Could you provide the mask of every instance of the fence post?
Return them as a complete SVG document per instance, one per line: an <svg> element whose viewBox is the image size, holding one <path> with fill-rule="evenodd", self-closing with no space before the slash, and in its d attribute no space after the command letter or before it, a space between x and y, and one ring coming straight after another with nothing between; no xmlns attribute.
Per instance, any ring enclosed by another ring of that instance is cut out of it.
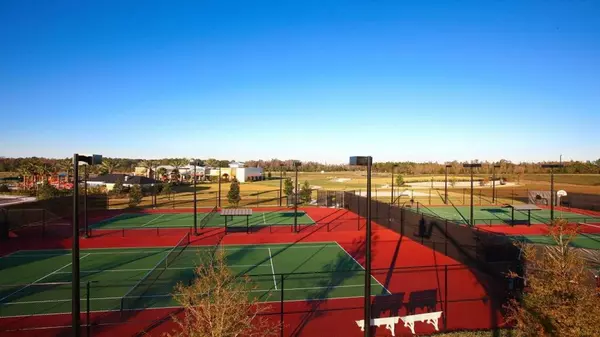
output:
<svg viewBox="0 0 600 337"><path fill-rule="evenodd" d="M358 198L355 198L357 203L357 230L360 230L360 198L356 197Z"/></svg>
<svg viewBox="0 0 600 337"><path fill-rule="evenodd" d="M87 337L91 337L91 331L90 312L90 293L91 289L90 285L90 281L87 281L86 286L86 327Z"/></svg>
<svg viewBox="0 0 600 337"><path fill-rule="evenodd" d="M280 336L283 337L284 335L284 274L281 274L280 289L281 287L280 306Z"/></svg>
<svg viewBox="0 0 600 337"><path fill-rule="evenodd" d="M45 237L46 222L46 218L45 209L42 209L42 237ZM87 233L86 234L87 236Z"/></svg>
<svg viewBox="0 0 600 337"><path fill-rule="evenodd" d="M400 227L401 235L403 238L404 234L404 208L400 208Z"/></svg>
<svg viewBox="0 0 600 337"><path fill-rule="evenodd" d="M512 189L511 200L511 205L514 205L514 199L515 197L514 188Z"/></svg>
<svg viewBox="0 0 600 337"><path fill-rule="evenodd" d="M448 305L448 265L444 265L445 273L444 271L445 278L444 283L445 281L445 288L444 293L445 291L444 300L444 317L443 315L444 323L444 330L447 330L447 325Z"/></svg>

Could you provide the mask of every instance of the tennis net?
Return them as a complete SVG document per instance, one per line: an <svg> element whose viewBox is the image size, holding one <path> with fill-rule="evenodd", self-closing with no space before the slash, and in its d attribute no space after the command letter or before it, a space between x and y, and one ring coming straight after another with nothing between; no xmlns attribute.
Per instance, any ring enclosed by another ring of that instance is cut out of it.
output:
<svg viewBox="0 0 600 337"><path fill-rule="evenodd" d="M138 307L139 302L143 297L143 296L153 285L160 277L162 274L173 262L189 244L190 240L190 235L187 233L168 253L131 288L127 292L121 299L120 307L121 315L125 311L139 308Z"/></svg>
<svg viewBox="0 0 600 337"><path fill-rule="evenodd" d="M206 216L204 216L200 222L200 228L205 228L206 226L215 215L216 214L218 209L216 205Z"/></svg>

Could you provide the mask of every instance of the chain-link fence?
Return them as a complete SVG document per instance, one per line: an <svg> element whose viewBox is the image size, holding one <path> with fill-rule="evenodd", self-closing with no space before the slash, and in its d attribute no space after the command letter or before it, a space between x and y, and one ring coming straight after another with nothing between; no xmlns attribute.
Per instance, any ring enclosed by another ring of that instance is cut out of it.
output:
<svg viewBox="0 0 600 337"><path fill-rule="evenodd" d="M496 319L495 314L501 305L501 299L496 295L510 289L502 289L496 294L489 290L495 287L494 281L482 275L476 270L463 265L448 265L373 269L371 281L373 285L372 302L373 317L406 316L429 312L439 312L438 328L441 332L462 328L464 314L468 314L472 321L468 328L485 328ZM249 281L261 286L259 291L252 287L248 296L256 297L266 308L264 315L281 327L280 336L316 335L325 327L335 326L338 335L360 335L360 330L354 321L363 319L364 269L355 269L284 274L276 273L249 275ZM120 296L106 296L127 288L121 284L101 281L81 283L82 336L91 336L112 331L114 335L126 335L126 331L145 332L151 335L164 333L164 323L171 320L171 315L180 311L172 297L172 289L158 286L147 291L125 315L120 314ZM36 330L68 334L70 330L71 282L41 283L0 285L0 327L0 333ZM416 332L432 332L433 326L424 323L415 325ZM394 329L400 335L408 334L410 330L398 323ZM164 280L163 284L173 284L172 280ZM146 308L163 309L159 310L141 310ZM151 290L162 288L162 292ZM475 286L472 282L482 283Z"/></svg>

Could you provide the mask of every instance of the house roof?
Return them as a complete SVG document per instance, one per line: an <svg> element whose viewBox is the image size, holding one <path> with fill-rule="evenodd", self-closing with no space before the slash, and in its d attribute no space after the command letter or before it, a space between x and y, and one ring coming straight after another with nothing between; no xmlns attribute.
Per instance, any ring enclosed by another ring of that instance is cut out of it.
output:
<svg viewBox="0 0 600 337"><path fill-rule="evenodd" d="M142 176L133 176L125 174L106 174L104 175L100 175L96 177L92 177L87 180L90 182L100 182L112 184L110 183L116 183L119 179L125 184L141 184L146 185L144 184L160 183L160 181Z"/></svg>

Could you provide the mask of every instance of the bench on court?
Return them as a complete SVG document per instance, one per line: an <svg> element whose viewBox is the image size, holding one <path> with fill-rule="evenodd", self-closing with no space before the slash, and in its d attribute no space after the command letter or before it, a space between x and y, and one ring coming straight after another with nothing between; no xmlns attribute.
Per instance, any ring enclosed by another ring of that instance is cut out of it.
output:
<svg viewBox="0 0 600 337"><path fill-rule="evenodd" d="M391 331L392 336L395 336L395 324L398 324L399 319L404 322L404 326L409 328L414 336L415 332L415 322L422 322L433 325L436 331L439 331L438 324L439 318L441 317L442 311L434 312L403 316L399 316L379 318L375 318L371 319L370 325L379 327L385 325L386 329ZM357 320L356 322L363 332L364 330L364 320Z"/></svg>
<svg viewBox="0 0 600 337"><path fill-rule="evenodd" d="M371 319L370 325L373 326L380 326L385 325L386 328L391 331L392 336L395 336L395 324L397 324L400 318L401 317L395 316L397 317L393 317L377 318ZM361 328L361 331L364 331L364 320L358 320L356 321L357 325Z"/></svg>
<svg viewBox="0 0 600 337"><path fill-rule="evenodd" d="M414 322L424 322L433 325L436 331L439 331L438 326L438 321L441 316L442 310L437 312L432 312L412 315L402 316L400 318L404 323L404 327L409 327L412 333L415 334L414 327Z"/></svg>

